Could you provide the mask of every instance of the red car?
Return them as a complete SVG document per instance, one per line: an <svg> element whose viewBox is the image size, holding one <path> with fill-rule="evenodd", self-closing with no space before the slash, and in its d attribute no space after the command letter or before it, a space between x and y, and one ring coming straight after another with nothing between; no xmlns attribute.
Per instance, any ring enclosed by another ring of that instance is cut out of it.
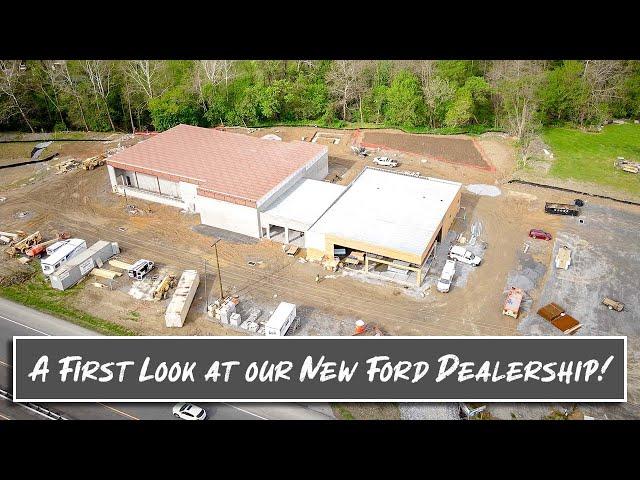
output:
<svg viewBox="0 0 640 480"><path fill-rule="evenodd" d="M551 234L539 229L531 229L529 233L529 237L536 239L540 239L550 241L552 238Z"/></svg>

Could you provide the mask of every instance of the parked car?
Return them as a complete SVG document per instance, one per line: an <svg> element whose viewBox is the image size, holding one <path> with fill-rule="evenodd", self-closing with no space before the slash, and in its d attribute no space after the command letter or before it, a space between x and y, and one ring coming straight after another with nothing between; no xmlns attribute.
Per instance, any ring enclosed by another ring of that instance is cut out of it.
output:
<svg viewBox="0 0 640 480"><path fill-rule="evenodd" d="M185 420L202 420L206 419L206 411L202 408L190 403L177 403L173 408L173 415L178 418Z"/></svg>
<svg viewBox="0 0 640 480"><path fill-rule="evenodd" d="M465 249L464 247L460 246L451 246L448 255L450 259L456 260L469 265L476 266L480 265L482 258Z"/></svg>
<svg viewBox="0 0 640 480"><path fill-rule="evenodd" d="M375 157L372 162L380 166L396 167L398 166L398 162L388 157Z"/></svg>
<svg viewBox="0 0 640 480"><path fill-rule="evenodd" d="M536 239L540 239L548 241L552 239L552 237L549 233L539 229L531 229L529 233L529 237Z"/></svg>
<svg viewBox="0 0 640 480"><path fill-rule="evenodd" d="M444 293L449 292L452 280L455 274L455 260L447 260L444 267L440 278L437 283L437 291Z"/></svg>

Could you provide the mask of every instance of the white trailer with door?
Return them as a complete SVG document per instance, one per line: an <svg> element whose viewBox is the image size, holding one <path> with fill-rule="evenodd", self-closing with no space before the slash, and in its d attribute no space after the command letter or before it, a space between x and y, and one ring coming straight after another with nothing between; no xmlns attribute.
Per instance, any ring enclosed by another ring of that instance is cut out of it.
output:
<svg viewBox="0 0 640 480"><path fill-rule="evenodd" d="M265 325L265 336L270 337L285 336L296 317L296 306L297 305L285 302L281 302L269 319Z"/></svg>
<svg viewBox="0 0 640 480"><path fill-rule="evenodd" d="M165 323L167 327L182 327L186 318L198 287L199 283L199 276L196 270L185 270L181 276L175 291L165 313Z"/></svg>

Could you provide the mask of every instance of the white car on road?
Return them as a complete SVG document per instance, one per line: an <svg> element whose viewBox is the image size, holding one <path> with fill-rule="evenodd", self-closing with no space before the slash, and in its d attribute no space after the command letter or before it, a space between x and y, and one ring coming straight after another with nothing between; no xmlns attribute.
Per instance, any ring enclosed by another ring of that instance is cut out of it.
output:
<svg viewBox="0 0 640 480"><path fill-rule="evenodd" d="M202 420L206 419L206 411L200 407L189 403L177 403L173 408L173 415L178 418L185 420Z"/></svg>
<svg viewBox="0 0 640 480"><path fill-rule="evenodd" d="M456 260L469 265L476 266L480 265L482 258L474 254L470 251L461 246L451 246L448 255L450 259Z"/></svg>
<svg viewBox="0 0 640 480"><path fill-rule="evenodd" d="M373 163L380 166L396 167L398 166L398 162L388 157L376 157L373 159Z"/></svg>

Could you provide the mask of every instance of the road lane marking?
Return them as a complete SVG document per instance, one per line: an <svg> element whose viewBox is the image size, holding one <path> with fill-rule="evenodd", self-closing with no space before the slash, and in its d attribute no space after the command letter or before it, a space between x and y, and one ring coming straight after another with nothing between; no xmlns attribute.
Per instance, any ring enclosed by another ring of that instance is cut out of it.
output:
<svg viewBox="0 0 640 480"><path fill-rule="evenodd" d="M0 360L0 364L8 368L12 368L12 365L6 363Z"/></svg>
<svg viewBox="0 0 640 480"><path fill-rule="evenodd" d="M2 319L21 326L28 329L36 332L46 336L51 336L51 335L41 331L29 326L8 318L1 315L0 314L0 319Z"/></svg>
<svg viewBox="0 0 640 480"><path fill-rule="evenodd" d="M11 420L10 418L5 416L1 414L0 413L0 418L4 419L5 420Z"/></svg>
<svg viewBox="0 0 640 480"><path fill-rule="evenodd" d="M263 417L259 415L249 411L233 405L228 403L220 402L223 403L225 405L229 406L238 410L242 412L253 416L263 420L268 420L268 418Z"/></svg>
<svg viewBox="0 0 640 480"><path fill-rule="evenodd" d="M140 419L127 413L102 403L98 403L98 405L100 405L117 413L121 415L129 418L133 420L140 420Z"/></svg>

